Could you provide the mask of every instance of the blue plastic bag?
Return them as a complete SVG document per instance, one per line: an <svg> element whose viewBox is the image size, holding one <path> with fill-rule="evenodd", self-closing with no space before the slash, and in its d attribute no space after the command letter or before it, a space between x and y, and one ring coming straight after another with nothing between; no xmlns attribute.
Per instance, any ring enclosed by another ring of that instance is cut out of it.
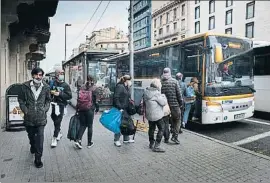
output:
<svg viewBox="0 0 270 183"><path fill-rule="evenodd" d="M100 123L106 128L116 134L120 133L121 116L121 112L117 109L116 108L112 108L112 109L103 112L100 118Z"/></svg>

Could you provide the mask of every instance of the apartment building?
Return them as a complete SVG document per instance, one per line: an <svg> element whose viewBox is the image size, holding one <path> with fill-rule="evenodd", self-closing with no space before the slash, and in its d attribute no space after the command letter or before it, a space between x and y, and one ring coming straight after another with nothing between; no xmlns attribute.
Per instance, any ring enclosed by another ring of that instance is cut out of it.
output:
<svg viewBox="0 0 270 183"><path fill-rule="evenodd" d="M222 33L231 34L250 38L254 38L254 40L259 40L270 41L270 19L268 18L270 15L269 9L270 7L270 1L232 1L234 0L219 1L215 0L205 1L195 0L197 1L189 1L190 13L193 17L193 21L191 18L189 23L191 32L195 34L211 31Z"/></svg>
<svg viewBox="0 0 270 183"><path fill-rule="evenodd" d="M230 0L220 1L214 0L204 1L200 0L190 1L185 1L172 1L162 6L157 10L152 13L152 46L156 46L168 42L181 39L190 36L206 32L213 32L231 34L243 37L253 38L254 40L261 41L270 41L270 22L269 15L270 1L242 1Z"/></svg>
<svg viewBox="0 0 270 183"><path fill-rule="evenodd" d="M150 0L135 0L133 4L133 34L134 50L138 50L146 48L151 46L151 17L152 5L152 1ZM130 22L130 7L129 9L129 18L128 18ZM130 30L130 25L129 28Z"/></svg>
<svg viewBox="0 0 270 183"><path fill-rule="evenodd" d="M164 4L159 8L153 11L152 14L152 46L156 46L159 45L173 41L179 40L189 36L188 21L189 15L190 17L188 10L189 1L178 0L176 1L170 1Z"/></svg>
<svg viewBox="0 0 270 183"><path fill-rule="evenodd" d="M72 51L72 55L68 58L70 59L82 52L90 49L91 50L119 50L119 53L122 53L128 51L128 39L127 35L125 35L123 31L119 30L118 30L114 27L110 27L108 28L100 29L100 30L92 32L91 36L86 36L85 42L80 44L78 48L74 48Z"/></svg>

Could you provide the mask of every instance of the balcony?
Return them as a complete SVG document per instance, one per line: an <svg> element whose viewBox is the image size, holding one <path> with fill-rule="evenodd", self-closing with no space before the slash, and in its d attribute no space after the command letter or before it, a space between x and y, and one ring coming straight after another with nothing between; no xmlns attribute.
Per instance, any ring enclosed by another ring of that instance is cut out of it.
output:
<svg viewBox="0 0 270 183"><path fill-rule="evenodd" d="M176 29L162 34L158 34L155 38L157 41L165 39L171 37L179 35L180 31L180 29Z"/></svg>

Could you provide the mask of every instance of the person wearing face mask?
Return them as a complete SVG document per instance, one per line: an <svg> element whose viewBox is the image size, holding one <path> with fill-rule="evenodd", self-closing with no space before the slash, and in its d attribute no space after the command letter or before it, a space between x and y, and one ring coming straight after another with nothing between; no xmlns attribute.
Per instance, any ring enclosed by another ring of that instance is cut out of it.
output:
<svg viewBox="0 0 270 183"><path fill-rule="evenodd" d="M21 109L24 114L24 122L30 143L30 150L31 154L35 154L35 159L34 163L37 168L41 168L43 165L41 158L43 153L44 133L44 129L47 122L47 111L49 110L50 106L51 97L50 92L50 87L43 81L44 71L40 68L34 68L31 73L33 79L22 84L21 91L18 97L18 101Z"/></svg>
<svg viewBox="0 0 270 183"><path fill-rule="evenodd" d="M119 83L117 83L114 94L113 99L113 107L117 108L118 109L122 112L127 110L131 96L129 88L130 88L132 84L131 79L132 78L128 75L124 75L126 76L121 77ZM120 147L121 145L120 138L121 134L120 133L114 135L114 142L115 146ZM123 142L126 143L134 143L134 140L130 139L129 136L124 136Z"/></svg>
<svg viewBox="0 0 270 183"><path fill-rule="evenodd" d="M61 130L61 124L65 111L66 105L67 107L68 102L72 97L72 95L70 87L64 80L64 71L58 68L55 72L55 79L51 82L51 86L52 102L52 110L51 117L54 123L54 132L52 140L51 147L53 148L57 146L57 141L61 140L62 135Z"/></svg>

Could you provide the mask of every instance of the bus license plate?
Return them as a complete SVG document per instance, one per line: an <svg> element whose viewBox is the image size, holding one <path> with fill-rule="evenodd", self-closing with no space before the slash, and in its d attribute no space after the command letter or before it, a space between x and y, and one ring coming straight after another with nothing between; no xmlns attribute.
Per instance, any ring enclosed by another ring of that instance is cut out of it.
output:
<svg viewBox="0 0 270 183"><path fill-rule="evenodd" d="M245 117L245 113L240 113L242 114L238 114L234 115L234 119L241 119Z"/></svg>

